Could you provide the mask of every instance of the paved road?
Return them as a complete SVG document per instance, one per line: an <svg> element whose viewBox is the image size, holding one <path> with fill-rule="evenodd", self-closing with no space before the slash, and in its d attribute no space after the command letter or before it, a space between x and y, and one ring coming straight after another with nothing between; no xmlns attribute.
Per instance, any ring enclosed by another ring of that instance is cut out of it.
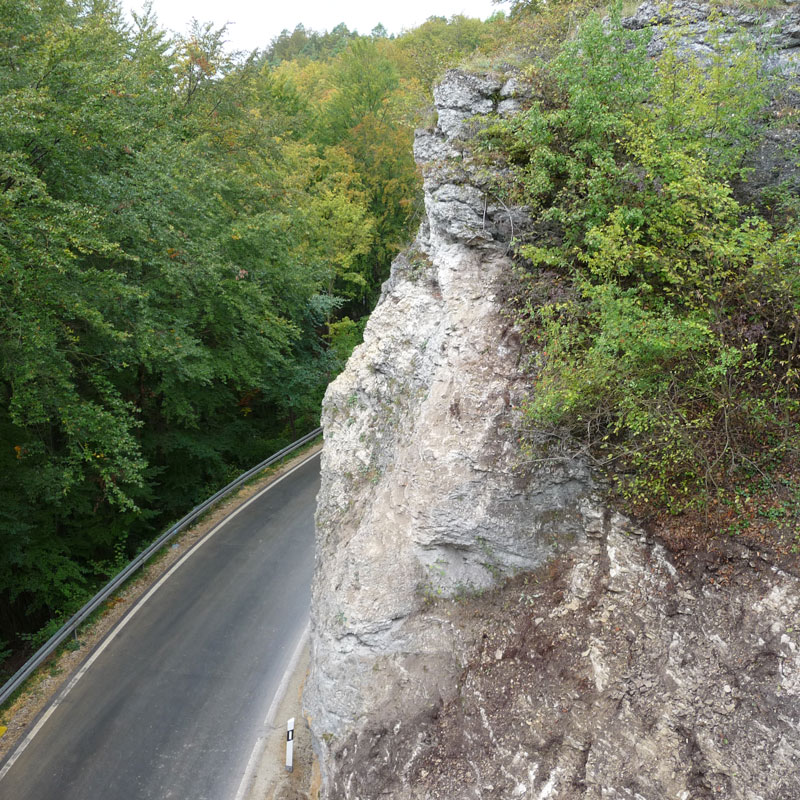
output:
<svg viewBox="0 0 800 800"><path fill-rule="evenodd" d="M319 458L314 456L217 529L152 595L128 621L59 704L0 781L1 800L233 800L264 717L307 621L313 565L313 516L319 483Z"/></svg>

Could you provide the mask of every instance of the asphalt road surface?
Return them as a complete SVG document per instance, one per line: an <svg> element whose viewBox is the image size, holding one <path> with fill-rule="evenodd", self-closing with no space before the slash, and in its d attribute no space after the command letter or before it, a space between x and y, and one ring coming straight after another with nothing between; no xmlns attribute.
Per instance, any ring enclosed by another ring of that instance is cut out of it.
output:
<svg viewBox="0 0 800 800"><path fill-rule="evenodd" d="M307 622L313 566L313 517L319 482L319 458L312 457L214 530L152 595L95 650L96 659L54 708L21 753L13 750L5 764L17 757L0 781L0 800L234 800L264 718Z"/></svg>

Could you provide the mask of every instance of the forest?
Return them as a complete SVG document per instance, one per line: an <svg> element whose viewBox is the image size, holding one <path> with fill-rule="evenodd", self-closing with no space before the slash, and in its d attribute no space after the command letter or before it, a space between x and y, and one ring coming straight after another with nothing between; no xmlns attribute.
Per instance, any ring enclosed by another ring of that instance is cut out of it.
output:
<svg viewBox="0 0 800 800"><path fill-rule="evenodd" d="M501 41L508 25L502 12L488 21L434 17L418 28L390 38L380 26L366 36L339 26L329 32L288 30L252 54L228 51L224 30L194 20L181 37L165 33L151 9L127 22L115 0L6 0L0 12L0 656L18 655L41 642L163 528L235 476L317 425L321 395L355 346L394 256L409 239L420 215L419 177L412 156L413 130L429 108L432 83L446 68Z"/></svg>

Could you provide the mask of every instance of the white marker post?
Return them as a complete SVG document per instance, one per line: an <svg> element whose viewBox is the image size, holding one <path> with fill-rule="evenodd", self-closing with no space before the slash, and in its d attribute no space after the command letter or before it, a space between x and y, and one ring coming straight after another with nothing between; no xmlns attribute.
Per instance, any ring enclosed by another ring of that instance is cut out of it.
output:
<svg viewBox="0 0 800 800"><path fill-rule="evenodd" d="M293 744L294 736L295 718L290 718L287 723L287 733L286 756L286 771L291 772L293 771Z"/></svg>

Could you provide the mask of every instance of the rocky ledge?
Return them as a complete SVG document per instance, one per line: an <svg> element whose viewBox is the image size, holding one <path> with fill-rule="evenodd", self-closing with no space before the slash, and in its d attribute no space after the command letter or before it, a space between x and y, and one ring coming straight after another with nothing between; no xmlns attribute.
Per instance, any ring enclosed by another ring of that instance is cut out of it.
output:
<svg viewBox="0 0 800 800"><path fill-rule="evenodd" d="M619 516L613 515L588 523L585 538L544 566L476 599L438 603L437 616L457 632L463 664L451 692L414 715L380 716L359 732L354 731L337 751L330 796L337 798L439 800L509 798L576 800L787 800L800 797L800 595L797 578L773 567L753 553L736 547L694 577L677 571L666 551Z"/></svg>

